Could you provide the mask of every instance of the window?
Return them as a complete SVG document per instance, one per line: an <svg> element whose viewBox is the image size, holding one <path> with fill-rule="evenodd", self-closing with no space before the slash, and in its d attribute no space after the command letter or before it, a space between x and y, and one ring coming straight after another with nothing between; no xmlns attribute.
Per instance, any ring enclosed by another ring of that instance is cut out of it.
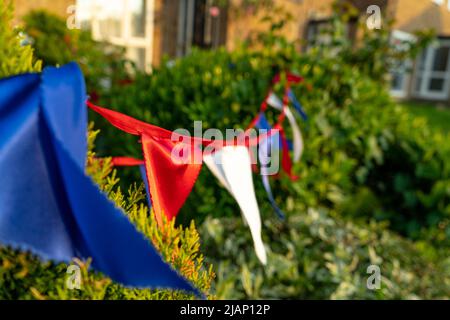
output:
<svg viewBox="0 0 450 320"><path fill-rule="evenodd" d="M313 20L308 23L306 38L307 42L306 51L313 47L327 44L331 41L330 36L328 32L332 26L328 20Z"/></svg>
<svg viewBox="0 0 450 320"><path fill-rule="evenodd" d="M99 36L103 38L116 37L122 37L123 24L122 17L122 13L124 10L124 2L118 1L114 2L114 5L109 6L103 1L97 0L99 4L97 5L101 6L97 16L98 22L99 23L98 28L99 32Z"/></svg>
<svg viewBox="0 0 450 320"><path fill-rule="evenodd" d="M145 70L146 62L146 51L144 48L134 47L130 47L127 52L129 59L135 62L137 67L141 70Z"/></svg>
<svg viewBox="0 0 450 320"><path fill-rule="evenodd" d="M177 50L176 55L179 57L188 54L192 46L204 48L216 48L224 44L226 39L227 19L227 8L214 5L214 1L210 0L178 0L178 20L177 43Z"/></svg>
<svg viewBox="0 0 450 320"><path fill-rule="evenodd" d="M414 95L420 98L440 100L445 100L449 98L450 84L450 39L441 39L434 45L429 47L422 52L418 59L416 69L414 89Z"/></svg>
<svg viewBox="0 0 450 320"><path fill-rule="evenodd" d="M146 27L146 14L147 10L146 9L147 1L143 0L130 0L131 20L131 33L132 37L145 37Z"/></svg>
<svg viewBox="0 0 450 320"><path fill-rule="evenodd" d="M351 43L355 40L357 28L357 20L352 18L348 22L339 29L335 29L341 26L334 25L332 21L328 19L316 20L310 20L306 28L306 32L305 36L306 42L305 51L307 51L314 47L321 46L325 46L330 45L332 40L333 34L339 33L343 35L345 39ZM337 48L331 52L333 54L337 54Z"/></svg>
<svg viewBox="0 0 450 320"><path fill-rule="evenodd" d="M391 95L397 98L406 98L408 95L408 87L410 82L411 76L411 71L413 64L411 60L397 61L391 71L391 89L390 91ZM409 44L415 41L415 37L408 33L396 30L393 30L391 37L391 42L394 47L400 52L404 51L409 49Z"/></svg>
<svg viewBox="0 0 450 320"><path fill-rule="evenodd" d="M152 62L153 52L153 8L154 0L78 0L77 4L78 8L77 13L81 19L82 25L91 28L94 39L100 41L106 41L114 45L126 48L127 58L135 62L138 67L142 70L150 71Z"/></svg>

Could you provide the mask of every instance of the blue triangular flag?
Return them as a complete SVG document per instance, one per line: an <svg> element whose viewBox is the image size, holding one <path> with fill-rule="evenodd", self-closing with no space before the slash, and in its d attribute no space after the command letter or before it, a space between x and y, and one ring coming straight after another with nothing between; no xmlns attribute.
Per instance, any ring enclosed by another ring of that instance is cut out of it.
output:
<svg viewBox="0 0 450 320"><path fill-rule="evenodd" d="M285 219L285 216L282 210L277 205L273 196L269 181L269 177L267 171L266 162L271 156L270 152L272 147L275 143L277 138L279 141L280 137L278 133L267 138L261 140L258 147L258 155L261 166L261 174L263 185L266 191L268 199L272 207L280 219ZM257 123L255 124L256 128L264 130L271 130L271 127L264 114L260 113Z"/></svg>
<svg viewBox="0 0 450 320"><path fill-rule="evenodd" d="M155 288L160 287L184 290L199 294L197 289L165 262L149 241L139 232L120 209L115 206L84 172L87 149L87 109L85 103L86 94L82 73L76 64L72 63L60 68L47 67L42 74L26 74L0 80L0 244L31 251L44 259L68 262L74 257L83 259L92 258L92 267L126 286Z"/></svg>
<svg viewBox="0 0 450 320"><path fill-rule="evenodd" d="M290 89L288 92L288 96L294 107L294 108L305 121L308 119L306 114L302 106L292 90Z"/></svg>

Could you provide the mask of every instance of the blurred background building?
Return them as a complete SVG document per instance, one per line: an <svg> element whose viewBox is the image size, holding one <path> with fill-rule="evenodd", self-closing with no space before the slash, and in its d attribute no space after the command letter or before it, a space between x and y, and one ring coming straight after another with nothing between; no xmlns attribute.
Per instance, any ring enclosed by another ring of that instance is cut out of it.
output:
<svg viewBox="0 0 450 320"><path fill-rule="evenodd" d="M55 14L62 16L67 16L68 14L67 12L70 5L76 4L76 0L12 0L15 9L14 13L15 15L14 20L16 24L19 24L23 16L33 10L44 9Z"/></svg>
<svg viewBox="0 0 450 320"><path fill-rule="evenodd" d="M230 50L253 33L268 26L261 22L261 17L267 13L277 15L276 7L281 7L292 15L293 19L287 22L284 30L286 38L290 40L303 39L305 44L301 49L308 50L308 43L320 41L321 31L330 21L333 0L272 0L269 5L260 10L251 5L244 5L245 0L113 0L14 0L16 11L16 21L30 10L43 8L62 16L69 16L67 9L70 5L77 4L77 17L83 28L90 28L94 39L107 42L126 48L128 58L133 60L141 69L150 71L152 66L159 64L163 56L180 57L188 53L192 47L213 48L224 46ZM450 102L450 0L340 0L352 3L359 11L361 15L368 15L367 8L371 5L378 5L389 19L395 19L392 35L393 42L398 43L401 51L401 40L414 39L413 33L418 30L434 29L438 37L437 41L423 52L416 61L406 61L392 73L392 95L399 98L412 98ZM357 19L349 22L347 30L348 37L353 40L357 39Z"/></svg>
<svg viewBox="0 0 450 320"><path fill-rule="evenodd" d="M114 1L100 0L78 0L78 16L83 26L92 30L94 40L105 40L117 45L126 47L129 57L135 61L138 65L148 70L152 65L158 65L165 54L171 57L180 57L188 53L193 46L204 48L215 48L226 43L227 19L227 12L226 7L220 8L211 4L213 2L206 0L118 0Z"/></svg>

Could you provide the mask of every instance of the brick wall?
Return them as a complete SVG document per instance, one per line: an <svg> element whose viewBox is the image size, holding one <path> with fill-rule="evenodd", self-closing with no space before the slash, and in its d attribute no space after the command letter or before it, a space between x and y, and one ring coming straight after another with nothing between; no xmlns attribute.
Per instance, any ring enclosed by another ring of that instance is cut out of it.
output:
<svg viewBox="0 0 450 320"><path fill-rule="evenodd" d="M227 45L227 49L232 49L241 41L245 39L250 35L255 32L267 30L268 24L261 23L261 19L265 14L283 16L283 11L290 13L294 18L287 23L283 31L288 40L304 39L309 21L314 20L319 20L328 18L332 13L332 5L336 0L273 0L273 6L256 12L249 10L238 10L231 8L229 14ZM375 4L383 8L387 6L388 0L341 0L351 3L364 13L368 6ZM240 0L232 0L233 6L238 6ZM277 8L282 8L281 12ZM417 0L408 0L412 2Z"/></svg>
<svg viewBox="0 0 450 320"><path fill-rule="evenodd" d="M431 0L391 0L390 6L393 6L394 17L396 21L394 27L397 29L407 32L414 32L414 31L428 28L432 28L436 30L437 34L443 36L450 36L450 12L447 8L447 3L439 6Z"/></svg>
<svg viewBox="0 0 450 320"><path fill-rule="evenodd" d="M69 6L75 4L77 0L13 0L15 11L15 21L14 19L15 24L20 24L21 18L29 12L29 11L39 9L44 9L48 11L64 17L68 16L67 9Z"/></svg>
<svg viewBox="0 0 450 320"><path fill-rule="evenodd" d="M228 18L227 41L226 47L231 50L242 41L249 37L253 33L269 29L267 23L261 23L261 18L266 14L282 16L282 11L290 13L293 17L293 20L287 23L284 29L285 36L290 40L295 40L303 37L306 26L311 17L319 18L328 17L331 13L331 5L334 0L304 0L300 1L290 0L274 0L273 7L262 9L255 12L251 10L238 9L240 0L232 0L232 4L229 11ZM281 7L281 12L277 10Z"/></svg>
<svg viewBox="0 0 450 320"><path fill-rule="evenodd" d="M236 9L231 9L229 14L227 48L232 49L241 41L247 38L251 33L268 29L266 24L261 23L261 17L268 13L275 15L281 16L281 13L277 11L278 7L282 8L294 17L293 21L288 22L284 30L286 37L290 40L294 40L304 38L305 33L305 29L309 20L325 18L331 14L331 4L335 1L331 0L273 0L273 7L255 12L250 10ZM429 28L435 29L438 35L445 36L450 36L450 12L446 3L442 5L437 5L431 0L347 0L356 6L363 14L369 5L378 5L382 8L388 8L388 16L395 19L394 28L407 32L412 32ZM239 7L240 0L232 0L232 4Z"/></svg>

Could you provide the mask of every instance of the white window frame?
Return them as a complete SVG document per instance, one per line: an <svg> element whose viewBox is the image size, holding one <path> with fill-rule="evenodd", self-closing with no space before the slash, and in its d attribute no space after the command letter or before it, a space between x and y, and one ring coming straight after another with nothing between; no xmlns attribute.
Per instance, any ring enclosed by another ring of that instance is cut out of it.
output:
<svg viewBox="0 0 450 320"><path fill-rule="evenodd" d="M130 49L145 49L145 71L151 72L152 68L153 58L154 25L154 0L147 0L147 4L145 16L145 31L144 37L136 37L132 35L131 24L131 17L132 13L130 9L130 0L113 0L116 1L124 1L124 11L121 22L121 37L113 36L103 37L100 32L100 21L96 17L94 12L92 20L92 35L94 40L101 41L106 41L114 45L126 48L126 57L131 60L133 59Z"/></svg>
<svg viewBox="0 0 450 320"><path fill-rule="evenodd" d="M439 6L444 5L446 1L446 0L432 0L433 3ZM447 11L448 9L450 12L450 0L447 0Z"/></svg>
<svg viewBox="0 0 450 320"><path fill-rule="evenodd" d="M390 91L390 95L395 98L402 99L408 98L409 86L411 82L411 72L407 71L410 67L411 69L413 65L411 61L412 60L407 60L403 62L403 69L407 69L403 70L403 73L399 72L395 72L398 74L396 75L401 75L403 77L402 82L402 87L398 89L397 88L393 88L391 87Z"/></svg>
<svg viewBox="0 0 450 320"><path fill-rule="evenodd" d="M450 47L450 39L438 39L438 45L432 45L426 48L424 54L425 54L424 67L423 71L416 68L415 76L414 78L413 93L414 97L427 99L432 100L448 100L450 96L450 55L449 53L447 64L447 71L433 71L432 69L434 56L436 49L443 46ZM432 78L440 78L444 80L443 87L443 91L439 92L429 90L429 85ZM419 90L416 90L416 86L419 76L422 80Z"/></svg>
<svg viewBox="0 0 450 320"><path fill-rule="evenodd" d="M409 59L403 62L403 75L401 72L394 70L390 73L396 72L394 73L401 74L403 77L402 83L403 85L400 89L396 89L390 88L390 95L396 98L403 99L408 97L409 89L409 84L410 86L412 76L411 71L407 71L413 67L412 61ZM417 40L415 36L409 33L398 30L394 30L391 35L392 41L398 40L403 41L415 42ZM401 44L397 50L404 50Z"/></svg>

